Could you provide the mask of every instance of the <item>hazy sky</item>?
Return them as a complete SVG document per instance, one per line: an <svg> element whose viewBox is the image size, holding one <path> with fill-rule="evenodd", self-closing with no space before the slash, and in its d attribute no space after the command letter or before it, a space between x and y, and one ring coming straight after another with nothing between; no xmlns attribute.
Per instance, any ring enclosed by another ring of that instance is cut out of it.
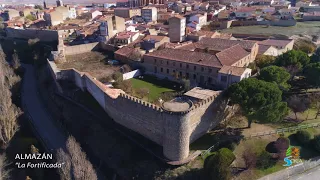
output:
<svg viewBox="0 0 320 180"><path fill-rule="evenodd" d="M43 0L0 0L0 3L3 4L3 3L6 4L15 4L19 3L20 4L31 3L42 4L43 2ZM63 0L64 3L94 3L92 2L96 3L111 2L117 1L115 0ZM48 3L51 4L55 4L56 2L56 0L44 0Z"/></svg>

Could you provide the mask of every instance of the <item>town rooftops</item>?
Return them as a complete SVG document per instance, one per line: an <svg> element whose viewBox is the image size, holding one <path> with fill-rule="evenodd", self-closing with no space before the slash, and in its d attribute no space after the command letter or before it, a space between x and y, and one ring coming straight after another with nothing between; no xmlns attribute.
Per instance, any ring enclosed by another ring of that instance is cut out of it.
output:
<svg viewBox="0 0 320 180"><path fill-rule="evenodd" d="M159 41L157 42L164 40L162 39L166 38L166 36L162 36L152 35L147 35L147 36L143 38L143 40L148 41L152 40Z"/></svg>
<svg viewBox="0 0 320 180"><path fill-rule="evenodd" d="M251 41L247 41L241 40L243 41L237 40L232 40L217 38L210 38L204 37L198 42L199 44L212 49L221 50L226 49L233 46L238 44L243 48L249 51L251 51L252 48L255 44L256 43Z"/></svg>
<svg viewBox="0 0 320 180"><path fill-rule="evenodd" d="M184 19L186 18L180 15L174 15L170 18L173 18Z"/></svg>
<svg viewBox="0 0 320 180"><path fill-rule="evenodd" d="M128 57L129 55L135 51L135 49L130 47L125 46L121 48L114 53L117 54Z"/></svg>
<svg viewBox="0 0 320 180"><path fill-rule="evenodd" d="M124 31L126 32L121 32L117 34L116 38L119 39L127 39L131 37L136 34L138 33L136 32Z"/></svg>
<svg viewBox="0 0 320 180"><path fill-rule="evenodd" d="M217 57L220 61L222 65L225 65L230 66L239 61L239 60L244 58L250 55L250 53L242 48L239 44L234 46L233 46L220 52L216 54Z"/></svg>
<svg viewBox="0 0 320 180"><path fill-rule="evenodd" d="M272 39L268 39L263 41L260 41L256 42L260 45L260 44L262 45L266 45L275 46L275 47L279 46L283 47L286 46L293 41L292 39L282 40Z"/></svg>
<svg viewBox="0 0 320 180"><path fill-rule="evenodd" d="M168 59L177 61L182 62L186 62L194 64L202 65L207 66L216 67L220 68L222 65L216 56L214 55L209 54L200 52L187 51L178 49L163 49L161 50L155 51L145 55L146 56L156 57Z"/></svg>
<svg viewBox="0 0 320 180"><path fill-rule="evenodd" d="M219 73L225 74L229 74L237 76L241 76L245 71L248 68L243 67L227 66L223 66L219 71Z"/></svg>
<svg viewBox="0 0 320 180"><path fill-rule="evenodd" d="M207 31L201 30L196 32L190 33L193 35L202 36L209 37L213 37L218 33L216 31L212 32L214 31Z"/></svg>
<svg viewBox="0 0 320 180"><path fill-rule="evenodd" d="M267 45L259 44L258 54L264 54L268 49L272 47L273 46Z"/></svg>
<svg viewBox="0 0 320 180"><path fill-rule="evenodd" d="M252 12L256 10L256 8L248 7L245 7L235 10L235 12Z"/></svg>

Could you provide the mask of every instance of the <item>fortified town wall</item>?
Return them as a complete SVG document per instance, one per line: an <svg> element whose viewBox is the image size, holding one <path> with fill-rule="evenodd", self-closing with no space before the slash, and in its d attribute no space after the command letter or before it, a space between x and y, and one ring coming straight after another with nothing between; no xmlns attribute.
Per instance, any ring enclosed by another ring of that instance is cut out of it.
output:
<svg viewBox="0 0 320 180"><path fill-rule="evenodd" d="M13 38L26 39L33 39L37 38L41 41L50 42L59 40L58 39L59 35L59 31L51 30L32 29L22 29L6 28L6 33L7 37Z"/></svg>
<svg viewBox="0 0 320 180"><path fill-rule="evenodd" d="M97 101L114 121L140 134L158 144L163 146L163 153L165 157L173 161L180 161L188 157L189 153L189 144L191 143L217 125L220 121L217 109L222 107L217 99L221 99L213 96L194 105L188 110L184 112L169 112L154 104L142 100L127 94L119 89L108 88L89 74L72 69L60 70L56 66L52 61L48 61L48 66L55 80L68 80L73 82L83 91L87 90Z"/></svg>

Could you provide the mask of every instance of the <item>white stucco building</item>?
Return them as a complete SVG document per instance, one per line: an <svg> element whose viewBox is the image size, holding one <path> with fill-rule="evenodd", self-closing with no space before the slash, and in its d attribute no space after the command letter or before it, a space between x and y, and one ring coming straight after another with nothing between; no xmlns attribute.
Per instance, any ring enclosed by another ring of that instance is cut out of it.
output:
<svg viewBox="0 0 320 180"><path fill-rule="evenodd" d="M251 75L252 70L248 68L242 67L228 66L224 66L219 70L218 75L218 83L222 88L226 88L233 84L233 83L237 83L246 78L249 78Z"/></svg>
<svg viewBox="0 0 320 180"><path fill-rule="evenodd" d="M145 22L156 22L157 20L157 8L155 7L145 7L141 9L141 15Z"/></svg>
<svg viewBox="0 0 320 180"><path fill-rule="evenodd" d="M194 22L198 23L200 27L201 27L207 24L207 15L206 12L203 16L202 14L197 14L190 17L190 21L193 22Z"/></svg>

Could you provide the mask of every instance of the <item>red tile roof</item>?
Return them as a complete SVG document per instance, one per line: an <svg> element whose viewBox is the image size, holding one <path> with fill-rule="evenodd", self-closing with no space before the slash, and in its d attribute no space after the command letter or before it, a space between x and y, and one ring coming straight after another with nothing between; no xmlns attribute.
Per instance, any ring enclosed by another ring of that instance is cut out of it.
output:
<svg viewBox="0 0 320 180"><path fill-rule="evenodd" d="M252 48L255 44L255 42L242 40L232 40L216 38L210 38L204 37L197 43L203 46L209 47L210 49L221 50L226 49L230 47L234 46L238 44L243 48L247 50L247 51L251 51Z"/></svg>
<svg viewBox="0 0 320 180"><path fill-rule="evenodd" d="M290 39L282 40L272 39L268 39L263 41L259 41L257 42L260 46L260 44L263 45L278 46L279 46L283 47L287 45L294 40Z"/></svg>
<svg viewBox="0 0 320 180"><path fill-rule="evenodd" d="M220 61L222 65L226 65L230 66L232 65L241 59L250 55L250 53L242 48L239 44L224 50L216 54L217 57Z"/></svg>
<svg viewBox="0 0 320 180"><path fill-rule="evenodd" d="M194 64L202 65L206 66L217 67L219 68L223 66L222 65L216 56L214 55L209 54L200 52L196 52L188 51L177 49L164 49L160 50L143 55L146 56L157 57L166 59L173 60L181 62L186 62Z"/></svg>
<svg viewBox="0 0 320 180"><path fill-rule="evenodd" d="M229 73L236 76L240 76L244 73L247 68L243 67L227 66L223 66L219 71L219 73L225 74L229 74Z"/></svg>

